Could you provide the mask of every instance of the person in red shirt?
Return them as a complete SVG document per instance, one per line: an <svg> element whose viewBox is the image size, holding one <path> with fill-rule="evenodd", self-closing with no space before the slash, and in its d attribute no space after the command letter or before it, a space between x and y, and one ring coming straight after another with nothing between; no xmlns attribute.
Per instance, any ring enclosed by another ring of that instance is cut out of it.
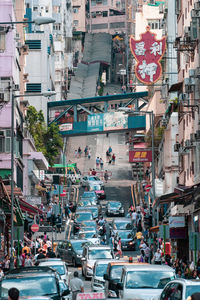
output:
<svg viewBox="0 0 200 300"><path fill-rule="evenodd" d="M96 174L96 170L94 168L92 171L92 175L95 176Z"/></svg>

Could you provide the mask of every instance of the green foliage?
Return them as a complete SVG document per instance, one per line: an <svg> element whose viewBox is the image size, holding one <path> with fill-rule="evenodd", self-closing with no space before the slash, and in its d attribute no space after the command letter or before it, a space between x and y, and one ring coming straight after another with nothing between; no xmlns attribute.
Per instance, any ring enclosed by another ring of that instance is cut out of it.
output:
<svg viewBox="0 0 200 300"><path fill-rule="evenodd" d="M39 151L43 153L47 159L50 165L54 164L55 160L63 146L63 141L61 136L59 132L59 126L54 123L47 127L44 120L44 116L42 111L37 112L37 111L34 106L29 106L27 112L26 121L30 134L33 136L35 144L37 151Z"/></svg>

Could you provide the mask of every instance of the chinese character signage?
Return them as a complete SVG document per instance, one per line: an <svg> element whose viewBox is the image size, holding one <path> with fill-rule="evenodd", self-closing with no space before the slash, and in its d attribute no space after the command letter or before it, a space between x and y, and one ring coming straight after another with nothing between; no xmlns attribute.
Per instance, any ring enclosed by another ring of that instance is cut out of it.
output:
<svg viewBox="0 0 200 300"><path fill-rule="evenodd" d="M88 117L87 126L87 130L90 132L95 131L99 132L113 130L127 129L128 127L128 115L126 115L122 112L109 112L109 113L90 115Z"/></svg>
<svg viewBox="0 0 200 300"><path fill-rule="evenodd" d="M147 150L143 149L145 150L137 150L129 151L129 162L134 162L132 163L141 162L151 162L152 160L152 152L151 150Z"/></svg>
<svg viewBox="0 0 200 300"><path fill-rule="evenodd" d="M59 125L59 130L62 131L68 131L73 129L73 124L71 123L66 123Z"/></svg>
<svg viewBox="0 0 200 300"><path fill-rule="evenodd" d="M156 40L156 34L151 32L149 26L147 26L147 31L141 35L141 40L136 40L132 37L130 37L130 47L131 51L135 58L137 62L135 69L136 76L138 80L148 85L152 84L159 80L162 73L162 68L160 62L165 52L166 48L166 37L164 37L160 40Z"/></svg>
<svg viewBox="0 0 200 300"><path fill-rule="evenodd" d="M91 131L99 132L97 131L102 131L104 130L103 127L104 114L96 114L92 115L88 115L87 126L88 131L93 132Z"/></svg>

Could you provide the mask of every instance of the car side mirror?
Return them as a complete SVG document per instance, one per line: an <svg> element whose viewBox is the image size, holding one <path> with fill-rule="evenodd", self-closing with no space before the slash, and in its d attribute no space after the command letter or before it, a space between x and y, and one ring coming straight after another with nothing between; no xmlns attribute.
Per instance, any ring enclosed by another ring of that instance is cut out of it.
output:
<svg viewBox="0 0 200 300"><path fill-rule="evenodd" d="M108 274L104 274L103 278L104 276L104 280L109 280L109 278Z"/></svg>
<svg viewBox="0 0 200 300"><path fill-rule="evenodd" d="M118 282L117 285L117 289L119 290L123 290L123 283L122 282Z"/></svg>

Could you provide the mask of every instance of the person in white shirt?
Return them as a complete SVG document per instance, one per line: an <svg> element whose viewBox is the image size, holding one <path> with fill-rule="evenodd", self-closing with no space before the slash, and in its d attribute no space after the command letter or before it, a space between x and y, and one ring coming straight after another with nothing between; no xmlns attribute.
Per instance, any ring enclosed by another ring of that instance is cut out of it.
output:
<svg viewBox="0 0 200 300"><path fill-rule="evenodd" d="M134 225L136 225L137 214L135 210L133 210L131 217L132 220Z"/></svg>
<svg viewBox="0 0 200 300"><path fill-rule="evenodd" d="M161 256L161 252L159 248L158 248L154 255L153 260L155 264L161 264L162 259Z"/></svg>

